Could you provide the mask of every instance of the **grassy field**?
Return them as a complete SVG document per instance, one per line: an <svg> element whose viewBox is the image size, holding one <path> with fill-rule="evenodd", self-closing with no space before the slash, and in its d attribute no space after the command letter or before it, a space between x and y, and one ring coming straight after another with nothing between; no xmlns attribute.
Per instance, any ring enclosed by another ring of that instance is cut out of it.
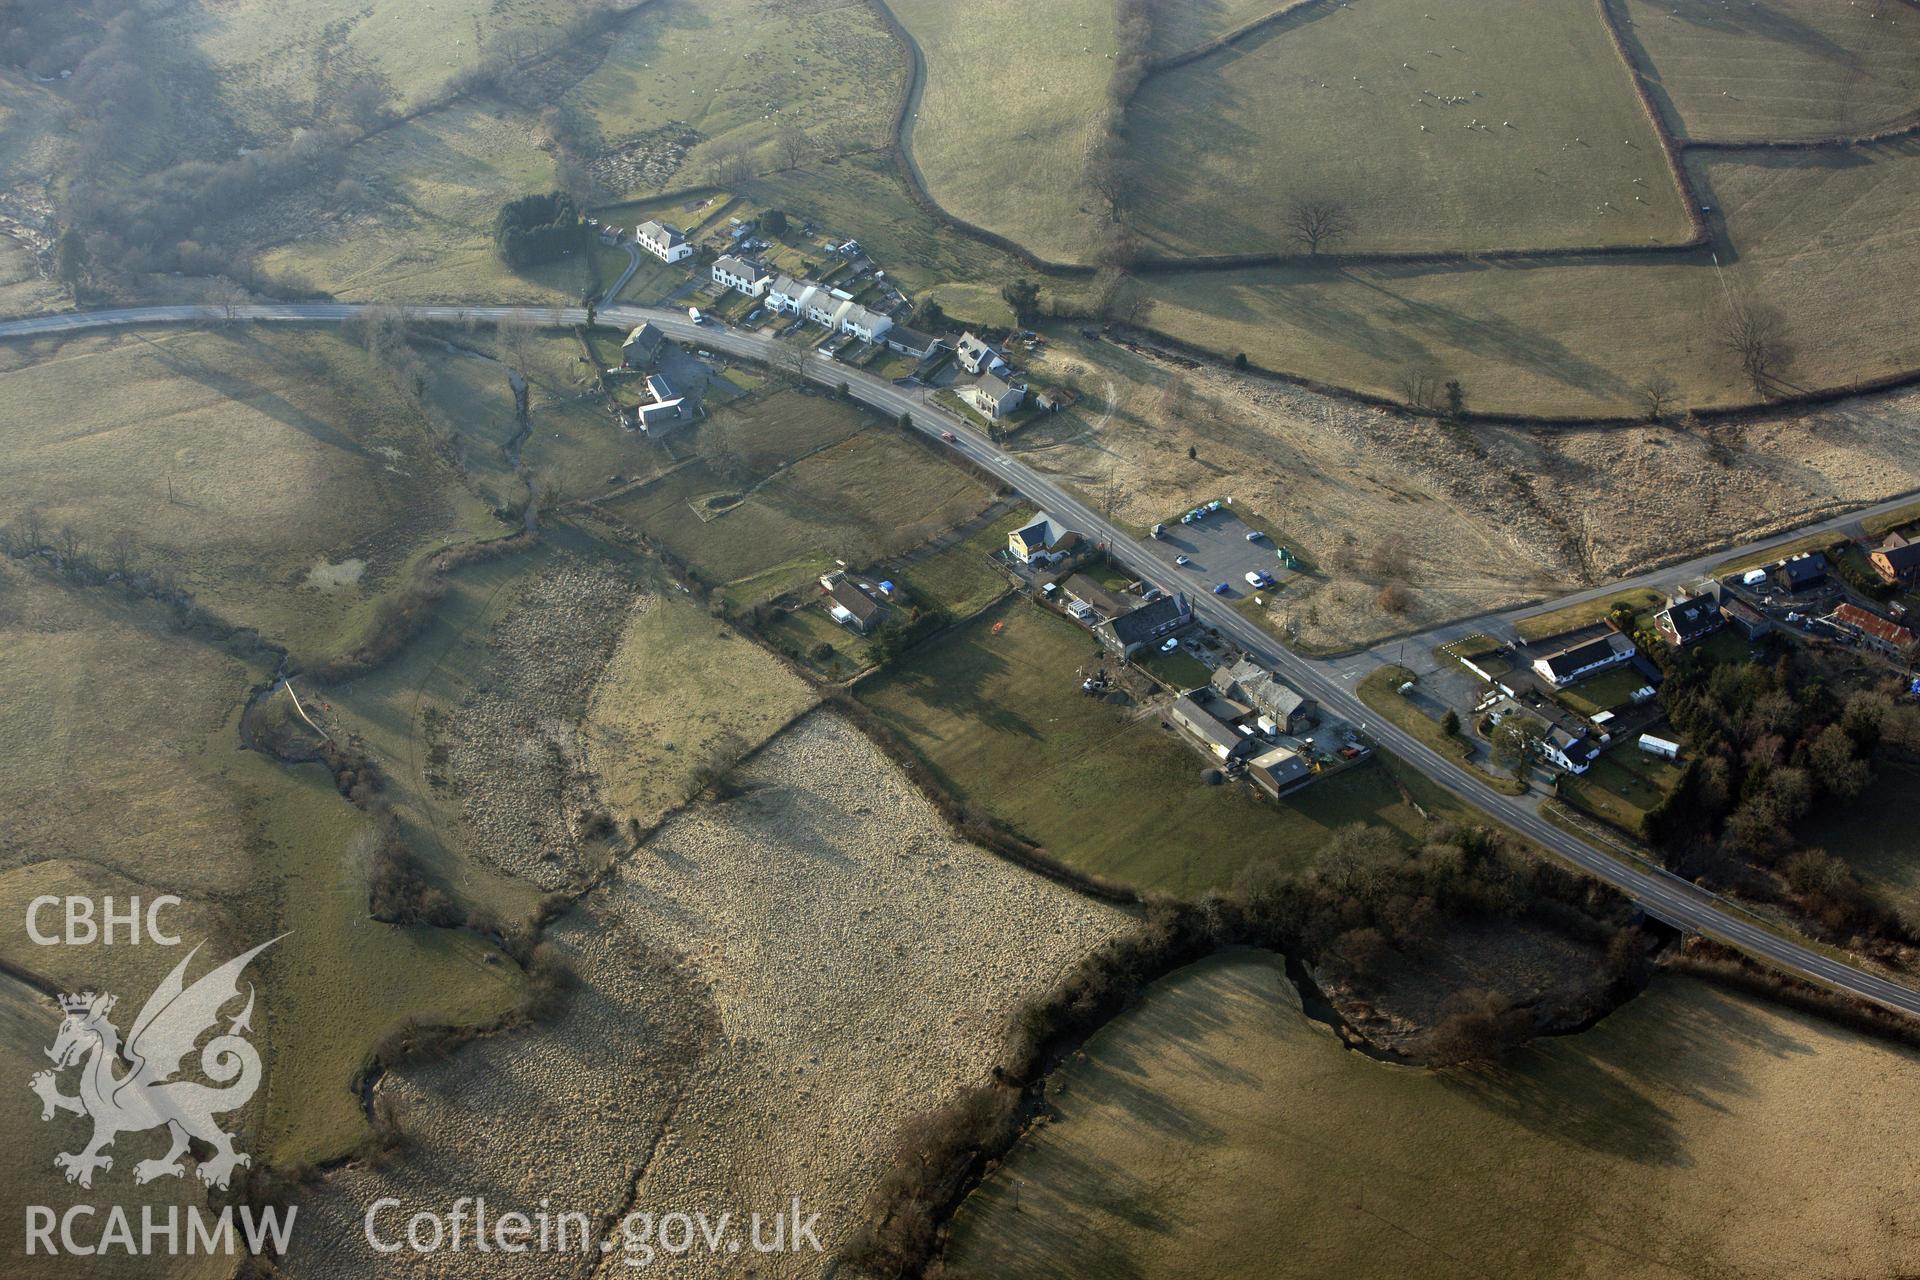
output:
<svg viewBox="0 0 1920 1280"><path fill-rule="evenodd" d="M1684 767L1641 751L1635 743L1625 743L1602 754L1585 775L1563 775L1560 794L1576 806L1639 839L1645 814L1664 800L1678 784Z"/></svg>
<svg viewBox="0 0 1920 1280"><path fill-rule="evenodd" d="M1649 683L1644 675L1632 667L1617 668L1583 680L1573 686L1557 692L1557 699L1576 713L1589 717L1626 705L1634 693Z"/></svg>
<svg viewBox="0 0 1920 1280"><path fill-rule="evenodd" d="M857 565L903 552L982 510L991 496L984 485L896 430L844 402L821 395L784 391L729 407L660 446L687 460L606 504L611 512L642 529L711 582L728 585L728 599L742 605L772 598L829 568L836 557Z"/></svg>
<svg viewBox="0 0 1920 1280"><path fill-rule="evenodd" d="M1056 1118L1034 1130L961 1207L948 1253L949 1274L968 1277L1127 1276L1145 1280L1193 1274L1197 1257L1214 1277L1420 1277L1494 1280L1551 1275L1633 1278L1704 1276L1895 1277L1920 1265L1920 1247L1879 1206L1911 1194L1916 1175L1886 1170L1883 1144L1915 1132L1915 1054L1688 979L1666 979L1589 1032L1541 1041L1495 1070L1445 1075L1381 1065L1349 1051L1301 1012L1298 996L1274 958L1232 952L1174 974L1102 1032L1048 1086Z"/></svg>
<svg viewBox="0 0 1920 1280"><path fill-rule="evenodd" d="M1753 391L1715 335L1727 289L1746 289L1786 311L1793 355L1786 381L1798 387L1829 387L1896 374L1920 364L1920 340L1906 292L1882 288L1884 279L1905 277L1920 263L1920 234L1902 214L1920 188L1920 160L1898 147L1874 147L1836 155L1696 156L1689 161L1724 223L1724 284L1708 259L1625 259L1579 264L1473 264L1426 267L1287 268L1233 273L1188 273L1154 277L1154 326L1223 352L1245 351L1257 364L1393 396L1408 367L1435 367L1463 380L1471 408L1495 413L1630 414L1638 411L1634 388L1658 370L1678 382L1682 404L1700 406L1752 401ZM1885 340L1860 342L1871 331Z"/></svg>
<svg viewBox="0 0 1920 1280"><path fill-rule="evenodd" d="M1294 7L1301 0L1190 0L1183 4L1158 6L1153 12L1152 47L1155 57L1162 57L1179 53L1282 9Z"/></svg>
<svg viewBox="0 0 1920 1280"><path fill-rule="evenodd" d="M1617 604L1628 603L1638 612L1658 607L1665 600L1661 593L1647 588L1637 588L1611 596L1575 604L1523 618L1515 624L1515 631L1526 641L1535 642L1585 627L1604 619Z"/></svg>
<svg viewBox="0 0 1920 1280"><path fill-rule="evenodd" d="M772 658L678 592L670 589L643 600L630 616L612 661L595 691L584 731L589 759L616 814L648 826L687 797L698 772L712 765L723 767L785 725L815 700L810 688Z"/></svg>
<svg viewBox="0 0 1920 1280"><path fill-rule="evenodd" d="M1493 773L1468 762L1473 751L1464 722L1461 736L1447 736L1439 721L1430 717L1398 692L1399 687L1414 676L1407 668L1386 665L1369 673L1357 687L1356 693L1369 707L1436 752L1477 775L1490 786L1510 794L1523 794L1526 785L1511 776Z"/></svg>
<svg viewBox="0 0 1920 1280"><path fill-rule="evenodd" d="M286 769L253 752L236 751L238 711L250 685L268 674L216 647L170 631L157 607L123 601L112 587L78 593L30 579L11 562L0 562L6 590L0 646L8 655L0 685L9 713L0 724L0 802L12 817L0 845L8 872L0 881L12 918L23 919L25 899L62 883L125 895L173 891L185 900L176 922L213 955L229 955L284 931L290 935L260 959L262 1008L255 1014L269 1070L248 1135L257 1157L276 1160L336 1155L357 1142L364 1125L348 1081L381 1034L404 1016L449 1020L489 1019L513 1002L519 973L470 936L376 924L367 918L364 867L373 821L342 798L319 768ZM70 987L114 983L129 1011L180 955L154 948L30 948L18 928L5 935L6 958Z"/></svg>
<svg viewBox="0 0 1920 1280"><path fill-rule="evenodd" d="M1355 230L1340 247L1357 250L1437 250L1665 243L1686 240L1692 231L1655 132L1594 7L1501 0L1437 9L1427 0L1380 0L1366 5L1308 6L1224 51L1149 79L1129 110L1131 219L1152 248L1172 255L1287 251L1289 203L1297 199L1334 200L1349 209Z"/></svg>
<svg viewBox="0 0 1920 1280"><path fill-rule="evenodd" d="M499 528L439 454L420 417L402 402L385 375L363 352L327 330L249 329L229 332L123 333L31 348L31 361L0 374L0 389L12 407L11 453L0 473L0 508L10 520L37 509L49 540L69 526L96 558L108 558L116 535L132 538L131 567L172 572L179 585L224 618L309 654L341 641L363 624L367 603L391 585L412 560L448 540L488 535Z"/></svg>
<svg viewBox="0 0 1920 1280"><path fill-rule="evenodd" d="M952 214L1016 241L1044 258L1084 262L1093 246L1100 199L1085 185L1085 151L1090 117L1104 105L1115 52L1114 5L1108 0L1063 0L1048 7L1044 22L1015 0L981 0L962 7L943 0L890 0L890 6L917 44L926 63L925 83L905 134L908 150L935 199Z"/></svg>
<svg viewBox="0 0 1920 1280"><path fill-rule="evenodd" d="M915 597L937 601L958 617L974 613L1000 597L1011 587L1007 576L988 560L992 553L1005 550L1008 535L1033 517L1031 510L1021 509L1002 515L955 542L929 554L912 559L903 566L902 575Z"/></svg>
<svg viewBox="0 0 1920 1280"><path fill-rule="evenodd" d="M1355 822L1380 822L1417 838L1427 823L1407 801L1409 796L1440 821L1464 812L1444 794L1409 771L1381 761L1315 781L1276 806L1255 800L1242 788L1208 788L1199 779L1208 762L1153 716L1142 719L1081 693L1074 672L1096 652L1092 637L1071 623L1017 598L990 610L977 620L918 649L894 668L859 686L859 696L922 754L939 778L969 805L1004 820L1059 859L1088 873L1140 887L1193 896L1228 884L1245 864L1267 857L1295 867L1309 860L1333 829Z"/></svg>
<svg viewBox="0 0 1920 1280"><path fill-rule="evenodd" d="M1681 137L1716 140L1769 139L1862 134L1912 119L1920 96L1920 25L1907 6L1887 1L1839 4L1824 0L1751 0L1738 8L1708 0L1607 0L1614 9L1632 20L1631 32L1656 69L1654 90Z"/></svg>

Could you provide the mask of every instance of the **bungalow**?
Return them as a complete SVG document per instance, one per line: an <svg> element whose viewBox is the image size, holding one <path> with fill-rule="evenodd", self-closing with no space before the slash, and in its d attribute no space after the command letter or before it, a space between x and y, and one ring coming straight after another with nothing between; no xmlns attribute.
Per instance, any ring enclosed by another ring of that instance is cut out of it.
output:
<svg viewBox="0 0 1920 1280"><path fill-rule="evenodd" d="M1684 648L1721 629L1726 620L1719 605L1710 598L1697 596L1674 599L1655 616L1656 630L1673 646Z"/></svg>
<svg viewBox="0 0 1920 1280"><path fill-rule="evenodd" d="M650 322L641 324L630 331L622 345L622 367L632 370L650 369L657 359L665 338L662 331Z"/></svg>
<svg viewBox="0 0 1920 1280"><path fill-rule="evenodd" d="M893 351L919 359L924 359L931 355L937 347L942 345L939 340L923 332L901 325L892 325L886 332L886 343Z"/></svg>
<svg viewBox="0 0 1920 1280"><path fill-rule="evenodd" d="M1317 705L1311 699L1279 680L1277 676L1251 661L1243 659L1230 666L1218 667L1213 673L1211 683L1218 692L1249 704L1270 720L1277 731L1298 735L1310 728L1317 716Z"/></svg>
<svg viewBox="0 0 1920 1280"><path fill-rule="evenodd" d="M1553 687L1561 687L1632 660L1637 651L1633 641L1621 633L1611 633L1538 658L1531 664L1535 673Z"/></svg>
<svg viewBox="0 0 1920 1280"><path fill-rule="evenodd" d="M1829 565L1824 554L1816 552L1798 555L1781 561L1772 569L1772 575L1777 585L1785 592L1798 592L1806 589L1825 579L1829 572Z"/></svg>
<svg viewBox="0 0 1920 1280"><path fill-rule="evenodd" d="M1276 799L1283 792L1313 776L1311 768L1298 751L1282 746L1274 746L1260 754L1254 755L1248 762L1248 775L1256 785Z"/></svg>
<svg viewBox="0 0 1920 1280"><path fill-rule="evenodd" d="M990 371L973 384L961 387L958 393L965 402L988 419L998 421L1007 418L1019 409L1025 398L1026 389Z"/></svg>
<svg viewBox="0 0 1920 1280"><path fill-rule="evenodd" d="M1043 511L1025 526L1010 533L1008 539L1009 553L1030 567L1056 563L1066 559L1077 550L1082 540L1081 535L1069 529Z"/></svg>
<svg viewBox="0 0 1920 1280"><path fill-rule="evenodd" d="M1074 404L1078 398L1077 393L1067 388L1050 385L1039 389L1034 393L1036 405L1043 410L1050 413L1058 412Z"/></svg>
<svg viewBox="0 0 1920 1280"><path fill-rule="evenodd" d="M1915 645L1915 635L1911 630L1885 617L1849 603L1843 603L1825 620L1840 630L1854 636L1871 647L1895 657L1903 657Z"/></svg>
<svg viewBox="0 0 1920 1280"><path fill-rule="evenodd" d="M1106 647L1124 660L1191 624L1193 616L1190 602L1185 594L1177 592L1143 604L1095 626L1095 634Z"/></svg>
<svg viewBox="0 0 1920 1280"><path fill-rule="evenodd" d="M1584 774L1599 756L1598 744L1583 732L1573 731L1558 725L1549 727L1541 742L1541 750L1545 759L1559 769L1575 774Z"/></svg>
<svg viewBox="0 0 1920 1280"><path fill-rule="evenodd" d="M969 331L964 333L956 349L956 361L969 374L977 374L998 368L1005 369L1006 362L1002 353Z"/></svg>
<svg viewBox="0 0 1920 1280"><path fill-rule="evenodd" d="M1877 573L1888 584L1910 588L1920 585L1920 541L1911 541L1896 533L1890 533L1880 547L1871 552L1870 560Z"/></svg>
<svg viewBox="0 0 1920 1280"><path fill-rule="evenodd" d="M820 580L827 610L834 621L862 635L870 633L881 622L885 607L860 583L843 572L836 571L822 576Z"/></svg>
<svg viewBox="0 0 1920 1280"><path fill-rule="evenodd" d="M669 224L651 220L636 228L635 241L638 246L669 264L682 261L692 256L694 249L679 229Z"/></svg>
<svg viewBox="0 0 1920 1280"><path fill-rule="evenodd" d="M1211 690L1199 690L1175 700L1170 709L1170 719L1214 757L1223 762L1244 759L1265 745L1252 735L1240 733L1228 722L1215 715L1212 709L1213 701Z"/></svg>
<svg viewBox="0 0 1920 1280"><path fill-rule="evenodd" d="M750 296L761 297L766 291L772 275L761 262L730 255L724 255L715 260L711 268L711 280L725 288L733 289Z"/></svg>

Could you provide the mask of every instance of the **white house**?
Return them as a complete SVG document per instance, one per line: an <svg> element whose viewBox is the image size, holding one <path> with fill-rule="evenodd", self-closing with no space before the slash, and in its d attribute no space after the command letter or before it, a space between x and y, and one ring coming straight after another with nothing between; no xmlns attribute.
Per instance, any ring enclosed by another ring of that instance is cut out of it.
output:
<svg viewBox="0 0 1920 1280"><path fill-rule="evenodd" d="M766 267L759 262L730 255L722 255L711 266L711 277L715 283L750 296L759 297L765 293L771 280L771 275Z"/></svg>
<svg viewBox="0 0 1920 1280"><path fill-rule="evenodd" d="M766 288L765 301L770 308L790 314L794 314L837 333L851 335L867 342L881 340L894 326L891 318L854 302L850 296L817 283L795 279L783 274L774 278Z"/></svg>
<svg viewBox="0 0 1920 1280"><path fill-rule="evenodd" d="M1625 635L1615 632L1538 658L1532 664L1534 671L1551 686L1558 688L1632 660L1637 652L1634 642Z"/></svg>
<svg viewBox="0 0 1920 1280"><path fill-rule="evenodd" d="M680 230L670 224L650 220L636 228L635 240L640 247L669 264L680 262L692 256L694 250Z"/></svg>
<svg viewBox="0 0 1920 1280"><path fill-rule="evenodd" d="M1012 383L997 373L988 372L976 382L958 389L959 396L968 404L990 420L1002 420L1018 410L1024 399L1026 391L1025 387Z"/></svg>
<svg viewBox="0 0 1920 1280"><path fill-rule="evenodd" d="M1586 773L1599 753L1598 745L1583 733L1575 733L1557 725L1550 727L1541 741L1542 754L1548 762L1558 768L1577 775Z"/></svg>
<svg viewBox="0 0 1920 1280"><path fill-rule="evenodd" d="M1008 370L1004 358L1000 352L970 331L964 333L956 349L956 359L962 369L971 374L979 374L985 371L998 371L1004 376Z"/></svg>

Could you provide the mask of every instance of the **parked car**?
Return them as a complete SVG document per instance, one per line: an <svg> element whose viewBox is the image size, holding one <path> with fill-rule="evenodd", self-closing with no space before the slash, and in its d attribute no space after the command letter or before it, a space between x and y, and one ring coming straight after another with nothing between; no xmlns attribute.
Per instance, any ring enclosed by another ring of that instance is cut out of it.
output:
<svg viewBox="0 0 1920 1280"><path fill-rule="evenodd" d="M1175 651L1178 647L1180 643L1178 637L1169 637L1160 647L1161 653L1170 653Z"/></svg>
<svg viewBox="0 0 1920 1280"><path fill-rule="evenodd" d="M1268 575L1260 571L1249 571L1244 576L1249 585L1258 588L1264 588L1270 584L1271 580Z"/></svg>
<svg viewBox="0 0 1920 1280"><path fill-rule="evenodd" d="M1251 543L1257 542L1263 539L1265 535L1260 530L1251 530L1245 534L1245 540Z"/></svg>
<svg viewBox="0 0 1920 1280"><path fill-rule="evenodd" d="M1183 567L1189 566L1191 562L1190 558L1183 554L1177 555L1175 561L1176 565Z"/></svg>
<svg viewBox="0 0 1920 1280"><path fill-rule="evenodd" d="M1232 586L1227 582L1223 581L1215 584L1212 588L1212 592L1217 595L1223 595L1230 592Z"/></svg>
<svg viewBox="0 0 1920 1280"><path fill-rule="evenodd" d="M1340 749L1339 756L1344 759L1351 760L1358 758L1362 753L1361 749L1356 746L1347 746Z"/></svg>

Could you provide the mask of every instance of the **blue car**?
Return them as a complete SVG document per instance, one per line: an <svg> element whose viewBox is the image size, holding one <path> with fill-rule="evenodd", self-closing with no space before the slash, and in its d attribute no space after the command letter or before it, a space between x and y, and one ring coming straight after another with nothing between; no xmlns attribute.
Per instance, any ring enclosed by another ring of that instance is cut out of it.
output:
<svg viewBox="0 0 1920 1280"><path fill-rule="evenodd" d="M1228 582L1223 581L1213 585L1212 593L1222 595L1229 593L1231 587Z"/></svg>

